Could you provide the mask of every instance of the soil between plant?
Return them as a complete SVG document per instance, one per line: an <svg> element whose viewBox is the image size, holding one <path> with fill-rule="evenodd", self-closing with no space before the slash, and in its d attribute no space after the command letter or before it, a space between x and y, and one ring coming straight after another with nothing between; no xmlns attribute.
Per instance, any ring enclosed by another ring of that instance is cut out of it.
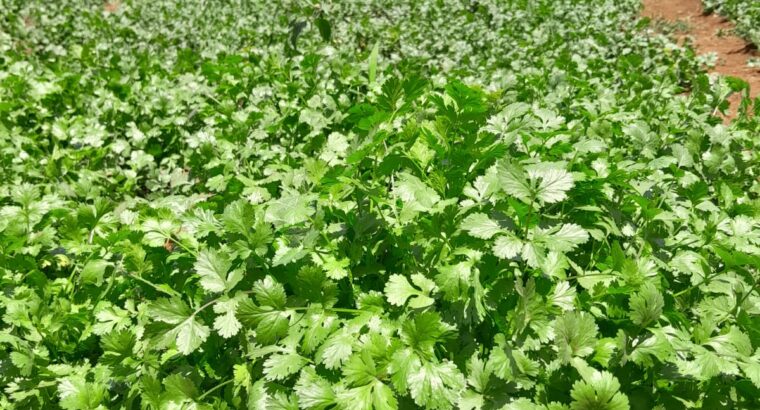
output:
<svg viewBox="0 0 760 410"><path fill-rule="evenodd" d="M747 59L760 56L756 48L745 40L733 34L734 25L723 17L716 14L705 14L704 9L700 0L643 0L643 8L642 15L651 19L685 23L688 28L685 32L676 35L681 44L688 38L692 39L692 44L699 54L714 52L718 57L715 67L708 68L708 72L741 78L748 82L750 86L750 96L755 99L760 93L760 69L747 67ZM736 111L741 98L737 93L728 98L731 105L728 120L736 116Z"/></svg>

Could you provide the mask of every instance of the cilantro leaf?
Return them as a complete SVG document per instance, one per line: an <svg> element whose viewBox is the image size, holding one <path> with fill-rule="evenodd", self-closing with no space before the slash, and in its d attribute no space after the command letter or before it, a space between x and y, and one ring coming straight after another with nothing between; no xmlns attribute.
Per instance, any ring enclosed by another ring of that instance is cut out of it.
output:
<svg viewBox="0 0 760 410"><path fill-rule="evenodd" d="M197 273L201 277L200 281L201 285L206 291L215 293L229 291L242 279L242 272L238 270L229 271L232 265L230 260L226 254L214 249L204 249L199 253L194 267Z"/></svg>
<svg viewBox="0 0 760 410"><path fill-rule="evenodd" d="M562 201L567 197L566 192L573 187L574 182L571 174L556 165L543 163L532 165L524 169L518 165L503 162L497 167L499 180L504 191L509 195L529 204L534 200L538 200L543 203L548 204Z"/></svg>
<svg viewBox="0 0 760 410"><path fill-rule="evenodd" d="M664 305L664 300L658 289L652 283L648 282L642 287L640 291L633 295L630 300L630 306L631 310L630 315L632 322L644 328L651 323L657 321L662 313Z"/></svg>
<svg viewBox="0 0 760 410"><path fill-rule="evenodd" d="M264 362L264 377L268 380L282 380L299 371L307 362L305 358L293 352L289 352L287 353L279 353L270 355Z"/></svg>
<svg viewBox="0 0 760 410"><path fill-rule="evenodd" d="M307 408L320 409L325 409L331 406L335 403L336 399L335 393L332 387L328 381L318 375L313 367L307 366L301 370L299 378L294 387L294 390L299 399L299 403Z"/></svg>
<svg viewBox="0 0 760 410"><path fill-rule="evenodd" d="M58 382L58 393L61 407L67 410L94 409L99 408L107 396L106 386L96 383L87 382L82 376L70 376Z"/></svg>
<svg viewBox="0 0 760 410"><path fill-rule="evenodd" d="M308 221L315 211L310 204L313 199L310 195L289 194L275 200L270 201L264 216L265 221L279 225L294 225Z"/></svg>
<svg viewBox="0 0 760 410"><path fill-rule="evenodd" d="M176 342L178 350L183 354L188 355L194 351L208 338L210 331L208 327L198 322L194 316L192 316L178 325L170 334L176 334Z"/></svg>
<svg viewBox="0 0 760 410"><path fill-rule="evenodd" d="M147 307L150 314L154 319L170 324L178 324L191 316L192 311L185 302L180 299L161 298L154 301Z"/></svg>
<svg viewBox="0 0 760 410"><path fill-rule="evenodd" d="M391 275L385 287L385 294L389 304L399 306L403 306L410 297L409 306L415 308L419 308L427 306L435 302L429 295L435 288L435 283L419 274L412 275L412 281L422 289L420 291L410 284L406 277L397 274Z"/></svg>
<svg viewBox="0 0 760 410"><path fill-rule="evenodd" d="M286 299L284 287L269 276L254 283L253 291L257 304L249 298L242 298L237 307L236 316L242 324L255 328L257 340L265 344L272 344L287 333L291 314L285 307Z"/></svg>
<svg viewBox="0 0 760 410"><path fill-rule="evenodd" d="M243 326L236 317L236 310L239 303L238 299L222 300L214 304L214 312L218 314L214 322L214 328L222 337L229 338L237 334Z"/></svg>
<svg viewBox="0 0 760 410"><path fill-rule="evenodd" d="M482 239L488 239L501 232L501 228L497 222L490 219L487 215L480 213L469 214L462 222L461 228L467 231L471 236Z"/></svg>
<svg viewBox="0 0 760 410"><path fill-rule="evenodd" d="M499 236L494 242L492 249L494 255L502 259L511 259L520 254L523 248L523 242L519 238L509 235L504 236Z"/></svg>
<svg viewBox="0 0 760 410"><path fill-rule="evenodd" d="M528 170L528 176L535 185L535 197L544 203L553 203L562 201L567 197L566 192L574 186L572 175L563 169L552 167L533 167Z"/></svg>
<svg viewBox="0 0 760 410"><path fill-rule="evenodd" d="M586 377L581 381L576 381L573 385L571 393L573 400L571 407L574 410L629 410L630 406L627 396L619 391L621 386L617 379L611 374L605 371L599 372L594 370L591 375Z"/></svg>
<svg viewBox="0 0 760 410"><path fill-rule="evenodd" d="M554 329L556 334L555 339L560 359L564 362L569 362L572 357L584 357L593 353L596 342L597 327L593 318L590 314L583 312L566 312L555 320Z"/></svg>
<svg viewBox="0 0 760 410"><path fill-rule="evenodd" d="M432 409L450 409L457 402L462 391L465 385L463 377L454 364L447 361L440 363L425 362L420 365L414 365L409 373L408 380L411 396L414 400L416 404Z"/></svg>
<svg viewBox="0 0 760 410"><path fill-rule="evenodd" d="M408 173L399 173L397 177L395 184L393 188L393 192L406 206L415 211L426 212L430 212L441 199L437 192L428 186L415 176Z"/></svg>

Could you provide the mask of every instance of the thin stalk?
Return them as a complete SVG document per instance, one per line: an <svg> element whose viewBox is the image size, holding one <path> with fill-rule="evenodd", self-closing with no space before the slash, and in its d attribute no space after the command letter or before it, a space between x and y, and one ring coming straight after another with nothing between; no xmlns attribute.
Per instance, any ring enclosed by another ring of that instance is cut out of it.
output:
<svg viewBox="0 0 760 410"><path fill-rule="evenodd" d="M529 227L530 221L533 215L535 203L535 193L534 191L531 195L530 202L530 208L526 217L526 219L525 223L523 227L523 238L527 238L527 234Z"/></svg>
<svg viewBox="0 0 760 410"><path fill-rule="evenodd" d="M174 237L170 235L166 239L170 240L175 243L179 246L185 251L197 258L199 253L195 251L184 245L178 238L174 238Z"/></svg>
<svg viewBox="0 0 760 410"><path fill-rule="evenodd" d="M732 311L732 313L735 317L738 312L739 309L744 302L754 291L760 283L757 278L755 281L753 285L747 293L743 295L741 299L737 301L736 305L735 306Z"/></svg>
<svg viewBox="0 0 760 410"><path fill-rule="evenodd" d="M217 390L233 382L235 380L231 379L230 379L217 385L208 390L204 393L198 397L198 401L202 400L207 396Z"/></svg>
<svg viewBox="0 0 760 410"><path fill-rule="evenodd" d="M142 282L147 285L153 288L157 291L171 296L177 297L181 297L181 294L175 291L170 291L166 289L162 288L155 284L135 274L130 272L126 272L128 276Z"/></svg>
<svg viewBox="0 0 760 410"><path fill-rule="evenodd" d="M322 310L335 312L340 313L363 314L369 312L364 310L345 308L322 308ZM299 311L306 311L312 308L310 307L289 307L288 310Z"/></svg>

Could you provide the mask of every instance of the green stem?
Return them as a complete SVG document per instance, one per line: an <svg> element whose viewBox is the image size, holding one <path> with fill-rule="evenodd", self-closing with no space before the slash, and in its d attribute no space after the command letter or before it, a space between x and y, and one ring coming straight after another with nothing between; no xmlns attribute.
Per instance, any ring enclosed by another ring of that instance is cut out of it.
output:
<svg viewBox="0 0 760 410"><path fill-rule="evenodd" d="M367 311L357 309L343 308L322 308L323 310L341 313L362 314L369 312ZM306 311L312 308L310 307L289 307L288 310L299 311Z"/></svg>
<svg viewBox="0 0 760 410"><path fill-rule="evenodd" d="M526 217L526 219L525 223L523 227L523 238L527 238L527 234L529 227L530 221L533 215L535 203L535 193L534 191L531 195L530 202L530 208Z"/></svg>
<svg viewBox="0 0 760 410"><path fill-rule="evenodd" d="M608 276L613 277L615 276L611 273L589 273L591 274L579 275L575 275L566 277L565 280L570 280L584 278L588 277L603 276Z"/></svg>
<svg viewBox="0 0 760 410"><path fill-rule="evenodd" d="M757 278L756 280L755 278L755 282L747 293L743 295L741 299L737 301L737 302L733 310L732 309L732 313L735 317L738 312L739 309L744 302L752 293L757 287L760 283Z"/></svg>
<svg viewBox="0 0 760 410"><path fill-rule="evenodd" d="M197 258L199 254L195 251L184 245L178 238L174 238L174 237L170 235L167 239L170 240L180 246L183 250Z"/></svg>
<svg viewBox="0 0 760 410"><path fill-rule="evenodd" d="M71 273L69 277L68 281L71 285L71 288L68 295L72 295L76 290L76 283L74 279L77 274L80 274L82 269L78 269L74 268ZM92 259L95 254L95 252L91 252L84 261L82 265L83 268L91 259Z"/></svg>
<svg viewBox="0 0 760 410"><path fill-rule="evenodd" d="M195 316L203 310L217 302L222 298L214 298L200 307L195 310L192 314L191 316Z"/></svg>
<svg viewBox="0 0 760 410"><path fill-rule="evenodd" d="M218 297L211 300L201 306L194 311L191 316L195 316L203 310L210 306L219 301L224 297L222 296L223 297ZM250 294L254 292L253 290L249 290L247 291L243 291L239 293L246 294Z"/></svg>
<svg viewBox="0 0 760 410"><path fill-rule="evenodd" d="M126 272L128 276L144 283L153 288L157 291L174 297L181 297L181 294L177 292L172 290L170 291L166 289L162 288L155 284L137 275L130 272Z"/></svg>
<svg viewBox="0 0 760 410"><path fill-rule="evenodd" d="M699 283L695 285L693 285L688 288L678 292L673 295L674 297L678 297L695 289L705 284L714 278L722 274L722 271L718 271L718 272L711 276L705 276L705 278Z"/></svg>
<svg viewBox="0 0 760 410"><path fill-rule="evenodd" d="M233 382L233 379L230 379L217 385L208 390L204 393L198 397L198 401L202 401L205 397L217 390Z"/></svg>

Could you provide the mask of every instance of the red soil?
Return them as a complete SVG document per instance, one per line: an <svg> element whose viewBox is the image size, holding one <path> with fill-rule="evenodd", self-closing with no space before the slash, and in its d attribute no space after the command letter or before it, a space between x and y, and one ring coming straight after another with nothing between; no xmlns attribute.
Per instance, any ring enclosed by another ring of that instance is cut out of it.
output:
<svg viewBox="0 0 760 410"><path fill-rule="evenodd" d="M733 34L734 25L722 17L716 14L705 15L703 7L700 0L643 0L644 8L642 14L655 20L664 20L672 22L684 22L688 27L688 31L677 36L681 43L687 38L691 39L693 46L699 54L714 52L719 57L715 67L709 69L709 72L741 78L749 83L751 97L756 98L760 93L760 69L747 67L747 59L760 56L755 47ZM735 111L741 98L739 94L730 96L731 109L728 120L736 115Z"/></svg>

